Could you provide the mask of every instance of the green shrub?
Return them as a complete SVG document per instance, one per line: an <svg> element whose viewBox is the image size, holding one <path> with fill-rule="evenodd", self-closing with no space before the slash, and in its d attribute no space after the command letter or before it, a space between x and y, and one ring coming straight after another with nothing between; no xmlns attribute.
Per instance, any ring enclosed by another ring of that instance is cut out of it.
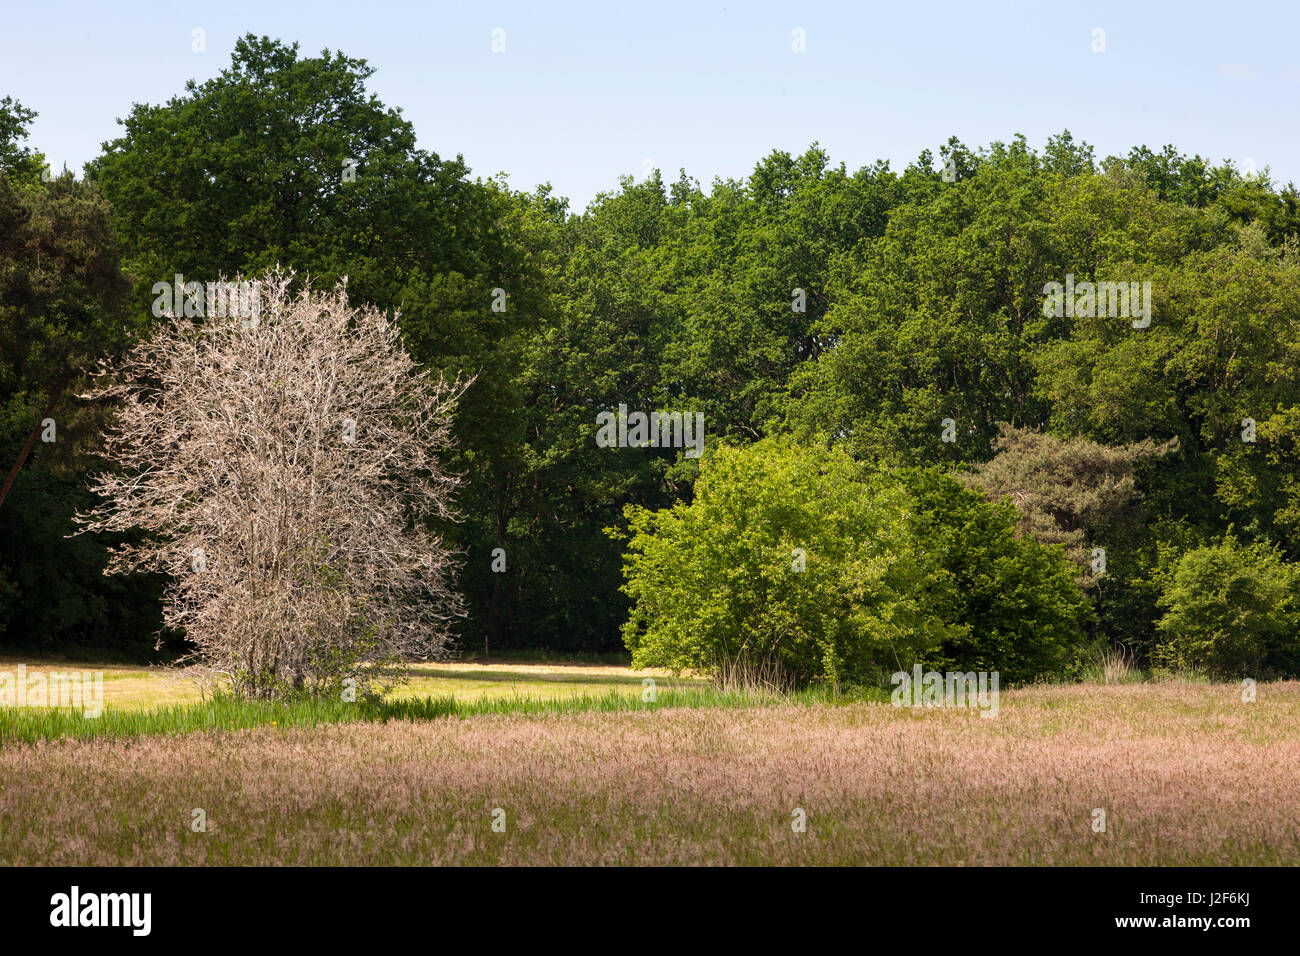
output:
<svg viewBox="0 0 1300 956"><path fill-rule="evenodd" d="M1083 657L1088 606L1060 549L1015 536L1016 517L1009 505L996 505L937 470L876 471L835 450L784 445L770 438L743 449L721 447L703 459L693 501L660 511L628 508L631 538L625 561L625 590L634 604L623 634L636 666L695 668L725 679L737 666L752 673L782 673L795 683L872 684L883 670L909 669L916 662L947 669L999 671L1007 681L1062 674Z"/></svg>
<svg viewBox="0 0 1300 956"><path fill-rule="evenodd" d="M1300 621L1295 600L1296 568L1284 562L1275 549L1262 544L1244 545L1227 536L1221 542L1184 553L1168 577L1157 604L1166 611L1156 627L1164 640L1156 651L1160 662L1175 668L1200 669L1217 678L1258 677L1270 672L1294 673L1298 649L1296 627Z"/></svg>
<svg viewBox="0 0 1300 956"><path fill-rule="evenodd" d="M924 550L946 574L947 586L935 595L941 602L935 609L951 634L927 661L937 670L998 671L1003 682L1026 682L1045 677L1060 678L1080 675L1098 651L1084 630L1092 615L1091 607L1077 581L1078 569L1060 546L1046 546L1032 537L1017 535L1019 515L1009 502L991 504L982 494L935 468L911 472L906 479L917 505L916 527Z"/></svg>
<svg viewBox="0 0 1300 956"><path fill-rule="evenodd" d="M928 596L936 581L932 566L918 550L910 522L911 498L898 481L869 473L843 453L822 448L786 446L770 438L743 449L720 447L703 458L693 500L659 511L627 507L631 535L623 589L634 603L623 633L635 665L698 669L720 677L737 665L768 673L777 670L794 683L865 681L883 667L892 668L937 645L944 635Z"/></svg>

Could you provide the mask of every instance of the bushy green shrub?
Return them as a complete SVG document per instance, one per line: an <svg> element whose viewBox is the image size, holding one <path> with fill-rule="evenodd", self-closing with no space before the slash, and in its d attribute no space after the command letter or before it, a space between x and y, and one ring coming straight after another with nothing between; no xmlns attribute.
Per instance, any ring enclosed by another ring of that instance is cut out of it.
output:
<svg viewBox="0 0 1300 956"><path fill-rule="evenodd" d="M623 633L636 665L702 669L716 675L738 661L754 667L778 669L793 681L856 681L935 646L944 635L927 596L935 583L933 570L916 548L910 522L911 497L897 482L867 472L842 452L784 445L769 439L743 449L721 447L703 458L693 501L657 511L628 507L631 538L626 560L624 590L635 602Z"/></svg>
<svg viewBox="0 0 1300 956"><path fill-rule="evenodd" d="M906 479L917 505L916 526L922 548L946 575L948 586L936 594L942 601L936 609L950 635L928 660L937 670L998 671L1004 683L1076 676L1097 649L1084 633L1093 611L1078 583L1078 569L1060 546L1047 546L1032 537L1017 535L1019 515L1009 501L995 504L954 477L932 468L910 472Z"/></svg>
<svg viewBox="0 0 1300 956"><path fill-rule="evenodd" d="M776 669L795 682L870 683L884 670L906 669L916 662L965 670L1001 670L1008 680L1028 680L1046 673L1060 673L1082 645L1086 604L1073 579L1075 571L1059 551L1015 536L1015 514L936 471L876 471L835 450L787 445L772 438L742 449L720 447L703 458L693 501L657 511L629 507L630 536L623 589L634 603L623 633L636 665L700 669L718 676L737 661L758 669Z"/></svg>
<svg viewBox="0 0 1300 956"><path fill-rule="evenodd" d="M1166 581L1157 604L1166 612L1156 626L1164 640L1156 651L1160 661L1174 667L1200 669L1217 678L1258 677L1267 672L1293 672L1299 650L1296 632L1300 619L1294 593L1297 580L1296 567L1283 561L1275 549L1262 544L1245 545L1227 536L1221 542L1191 550L1181 556Z"/></svg>

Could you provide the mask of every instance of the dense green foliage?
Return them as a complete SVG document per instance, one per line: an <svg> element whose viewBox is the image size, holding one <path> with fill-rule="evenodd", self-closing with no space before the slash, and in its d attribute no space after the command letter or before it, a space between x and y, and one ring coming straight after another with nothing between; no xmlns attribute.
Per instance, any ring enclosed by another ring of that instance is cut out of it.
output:
<svg viewBox="0 0 1300 956"><path fill-rule="evenodd" d="M97 359L111 356L131 338L139 321L128 313L128 282L122 273L109 205L93 187L66 174L41 181L39 156L0 140L0 463L1 474L15 477L0 505L0 627L8 646L36 652L69 651L91 647L135 655L151 645L160 623L158 581L110 579L101 576L111 542L92 536L68 539L74 513L90 504L83 477L100 440L103 412L75 399L83 372ZM0 136L20 134L33 114L0 100ZM12 467L21 459L26 466L14 474Z"/></svg>
<svg viewBox="0 0 1300 956"><path fill-rule="evenodd" d="M1015 509L991 503L935 469L879 471L855 462L841 450L792 446L769 438L740 450L722 445L704 460L691 500L657 512L631 507L626 591L635 603L624 634L636 665L700 669L724 676L736 669L796 682L871 683L883 673L922 662L964 670L999 670L1011 681L1063 675L1082 662L1087 607L1063 553L1015 535Z"/></svg>
<svg viewBox="0 0 1300 956"><path fill-rule="evenodd" d="M1173 616L1190 606L1169 583L1211 573L1186 556L1206 547L1275 555L1277 575L1247 561L1259 582L1280 580L1300 558L1300 254L1298 192L1167 147L1100 159L1065 132L1036 152L1020 137L973 151L954 140L898 172L879 162L851 172L814 144L801 156L774 151L741 180L626 179L578 213L545 188L527 194L419 149L410 123L367 91L365 61L250 36L238 43L230 68L161 105L137 105L82 181L41 181L42 156L22 143L31 111L0 99L0 447L9 468L52 399L60 402L58 444L36 446L0 511L0 608L7 645L60 649L75 641L147 648L156 614L156 583L103 582L103 542L63 539L94 452L97 412L60 395L93 357L109 356L150 323L151 285L180 273L199 282L282 264L323 283L348 275L351 295L395 311L417 360L479 377L459 408L455 467L466 475L461 522L447 529L464 552L465 646L610 652L626 629L638 659L699 663L706 651L733 654L790 629L783 664L805 678L856 673L908 648L938 664L1004 671L1010 680L1066 672L1098 642L1122 643L1147 664L1168 652ZM595 417L616 408L704 414L710 453L700 460L671 447L599 448ZM1150 283L1150 322L1045 309L1046 285L1071 281ZM1224 650L1223 666L1295 670L1275 644L1290 620L1280 608L1258 619L1260 586L1222 589L1225 614L1245 615L1259 657ZM709 585L695 609L673 597L670 567ZM1203 647L1223 641L1197 637L1175 656L1186 666L1220 667ZM785 575L792 547L807 548L808 573ZM1104 549L1104 574L1088 565ZM789 489L818 490L784 502Z"/></svg>
<svg viewBox="0 0 1300 956"><path fill-rule="evenodd" d="M951 476L934 467L904 473L915 502L918 549L936 563L947 580L935 611L950 631L947 639L924 660L936 670L998 671L1007 682L1078 676L1097 642L1088 632L1094 612L1075 581L1079 570L1057 546L1043 544L1031 536L1017 535L1018 512L1008 501L993 504Z"/></svg>
<svg viewBox="0 0 1300 956"><path fill-rule="evenodd" d="M1166 612L1157 625L1163 640L1155 656L1175 666L1201 669L1216 678L1285 674L1294 674L1300 662L1300 609L1296 603L1296 566L1285 564L1273 550L1261 544L1244 546L1228 536L1223 541L1187 552L1174 564L1158 603Z"/></svg>
<svg viewBox="0 0 1300 956"><path fill-rule="evenodd" d="M779 675L798 681L862 682L900 657L910 662L945 636L933 609L936 572L918 548L909 524L910 501L905 488L880 476L868 475L843 452L785 446L769 439L744 449L719 448L703 462L692 502L656 512L631 507L627 592L635 603L624 633L635 664L725 672L729 668L776 669Z"/></svg>

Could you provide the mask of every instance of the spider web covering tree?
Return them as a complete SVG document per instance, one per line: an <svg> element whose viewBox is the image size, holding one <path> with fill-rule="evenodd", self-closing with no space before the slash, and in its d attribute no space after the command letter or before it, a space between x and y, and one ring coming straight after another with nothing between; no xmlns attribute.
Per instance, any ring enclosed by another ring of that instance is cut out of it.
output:
<svg viewBox="0 0 1300 956"><path fill-rule="evenodd" d="M117 466L91 480L103 503L78 519L82 531L142 530L144 542L115 550L105 574L152 570L170 574L164 617L167 627L184 628L197 661L229 677L237 694L270 699L293 693L333 693L350 686L372 687L382 666L404 659L437 657L447 648L451 622L464 612L453 582L454 552L431 527L454 519L453 494L459 479L441 466L440 455L449 446L454 405L468 383L422 371L404 349L396 324L374 307L352 307L342 283L330 294L291 289L292 274L275 272L261 282L260 313L194 321L171 317L113 368L100 367L90 399L116 399L119 407L106 436L106 454Z"/></svg>

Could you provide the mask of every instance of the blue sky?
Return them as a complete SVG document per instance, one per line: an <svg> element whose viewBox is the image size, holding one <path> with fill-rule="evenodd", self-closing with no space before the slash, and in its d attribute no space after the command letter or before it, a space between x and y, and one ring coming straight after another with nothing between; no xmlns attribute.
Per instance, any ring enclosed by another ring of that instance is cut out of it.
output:
<svg viewBox="0 0 1300 956"><path fill-rule="evenodd" d="M1100 157L1141 143L1271 168L1274 180L1300 182L1300 3L1004 3L662 2L634 4L590 3L340 2L56 3L6 3L0 18L0 89L40 112L31 140L56 165L80 170L135 102L159 103L226 67L235 39L248 31L299 43L304 54L327 48L365 59L377 69L369 88L414 123L421 146L444 156L462 154L477 176L506 171L516 189L549 181L579 209L597 193L654 165L672 180L681 166L706 186L715 176L742 177L772 148L801 152L815 139L852 170L881 157L899 168L954 134L972 147L1022 132L1036 148L1064 127L1095 146ZM505 53L492 53L492 30L505 30ZM792 52L793 30L805 30L806 53ZM194 29L205 30L206 53L192 51ZM1105 52L1093 52L1095 29L1105 30Z"/></svg>

